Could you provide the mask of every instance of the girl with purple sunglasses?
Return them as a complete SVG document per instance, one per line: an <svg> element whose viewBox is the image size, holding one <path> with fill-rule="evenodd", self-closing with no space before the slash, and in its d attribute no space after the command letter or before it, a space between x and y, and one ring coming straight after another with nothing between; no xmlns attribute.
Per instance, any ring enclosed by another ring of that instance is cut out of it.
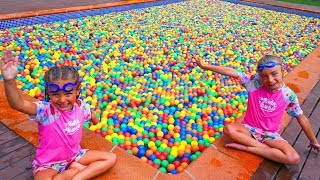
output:
<svg viewBox="0 0 320 180"><path fill-rule="evenodd" d="M79 74L74 68L69 66L53 67L45 74L46 90L46 97L47 101L41 101L31 102L24 99L17 89L15 81L18 71L18 57L13 57L11 51L6 51L0 63L0 67L4 81L5 93L9 103L12 108L24 113L28 114L30 119L37 122L40 136L39 145L36 152L36 156L32 164L34 176L34 179L90 179L101 174L114 166L116 162L116 158L115 154L103 151L83 149L79 146L82 138L82 126L85 121L91 121L95 124L99 122L97 116L92 112L87 104L78 98L80 91Z"/></svg>

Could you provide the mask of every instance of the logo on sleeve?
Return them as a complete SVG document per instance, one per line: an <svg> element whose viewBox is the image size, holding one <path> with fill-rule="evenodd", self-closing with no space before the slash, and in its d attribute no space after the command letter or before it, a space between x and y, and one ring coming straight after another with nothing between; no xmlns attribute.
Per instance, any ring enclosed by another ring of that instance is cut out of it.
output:
<svg viewBox="0 0 320 180"><path fill-rule="evenodd" d="M269 112L273 112L277 107L277 106L275 102L276 101L270 100L268 98L264 98L260 97L259 102L259 103L261 110Z"/></svg>

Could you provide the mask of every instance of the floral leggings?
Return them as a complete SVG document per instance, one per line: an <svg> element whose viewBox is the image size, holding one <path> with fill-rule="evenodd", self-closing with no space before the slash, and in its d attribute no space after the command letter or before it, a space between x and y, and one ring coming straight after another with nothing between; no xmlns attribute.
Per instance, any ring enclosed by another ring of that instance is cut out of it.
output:
<svg viewBox="0 0 320 180"><path fill-rule="evenodd" d="M276 133L269 132L267 131L263 131L263 130L259 128L253 127L247 124L243 124L253 137L258 141L262 143L267 140L284 140L284 141L286 140L282 138L280 134Z"/></svg>
<svg viewBox="0 0 320 180"><path fill-rule="evenodd" d="M34 160L32 164L33 170L33 174L35 174L40 171L48 169L53 169L59 172L60 173L66 170L72 162L76 162L80 160L85 154L88 150L89 149L81 149L75 156L69 159L57 162L42 164L41 165L38 161Z"/></svg>

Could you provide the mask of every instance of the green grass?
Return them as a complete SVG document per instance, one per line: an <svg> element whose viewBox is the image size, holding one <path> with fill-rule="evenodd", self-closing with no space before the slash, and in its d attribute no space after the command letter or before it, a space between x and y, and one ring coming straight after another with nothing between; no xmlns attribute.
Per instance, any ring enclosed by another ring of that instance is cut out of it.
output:
<svg viewBox="0 0 320 180"><path fill-rule="evenodd" d="M316 6L320 6L320 0L277 0L280 1L294 3L308 5Z"/></svg>

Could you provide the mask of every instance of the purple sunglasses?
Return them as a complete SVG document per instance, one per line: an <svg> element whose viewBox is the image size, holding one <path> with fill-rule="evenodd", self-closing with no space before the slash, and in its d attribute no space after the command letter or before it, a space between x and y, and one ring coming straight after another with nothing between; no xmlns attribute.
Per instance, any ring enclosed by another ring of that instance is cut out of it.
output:
<svg viewBox="0 0 320 180"><path fill-rule="evenodd" d="M268 68L272 68L276 66L277 65L283 65L281 63L277 63L272 61L270 61L264 64L260 64L257 69L258 69L258 73L259 72L263 71L265 67Z"/></svg>
<svg viewBox="0 0 320 180"><path fill-rule="evenodd" d="M76 83L68 83L64 84L62 88L58 87L60 86L54 83L51 83L47 85L47 87L48 91L52 93L56 93L61 90L63 90L65 92L70 92L74 90L74 89L78 84L78 82L74 82Z"/></svg>

